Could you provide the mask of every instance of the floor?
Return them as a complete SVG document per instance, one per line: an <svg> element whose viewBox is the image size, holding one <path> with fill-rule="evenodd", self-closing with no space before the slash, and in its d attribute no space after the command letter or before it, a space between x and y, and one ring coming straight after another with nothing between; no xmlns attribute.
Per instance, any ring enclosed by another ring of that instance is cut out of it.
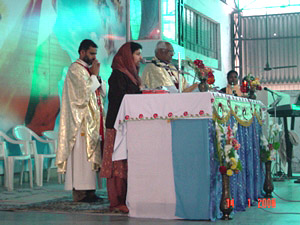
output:
<svg viewBox="0 0 300 225"><path fill-rule="evenodd" d="M0 211L0 225L16 225L20 224L25 225L52 225L56 224L61 225L76 224L90 225L94 224L125 225L150 225L154 224L169 225L176 225L215 224L224 224L228 225L235 224L247 224L251 225L262 224L279 225L287 224L291 225L296 224L300 224L300 184L295 184L293 180L286 180L282 182L274 182L275 188L273 195L276 200L276 208L258 208L258 206L253 206L244 212L239 212L231 216L233 219L229 221L218 220L214 222L208 221L196 221L174 220L168 220L131 218L123 215L104 215L93 213L57 213L35 212L22 212ZM44 190L43 194L38 197L33 198L21 196L23 202L34 201L39 201L56 197L70 194L70 193L63 191L63 185L59 184L54 179L49 183L45 183L43 189ZM6 195L6 200L13 197L7 197L7 193L2 185L0 188L0 195ZM15 196L22 187L16 186L16 191L8 195ZM5 204L5 201L0 200L0 204Z"/></svg>

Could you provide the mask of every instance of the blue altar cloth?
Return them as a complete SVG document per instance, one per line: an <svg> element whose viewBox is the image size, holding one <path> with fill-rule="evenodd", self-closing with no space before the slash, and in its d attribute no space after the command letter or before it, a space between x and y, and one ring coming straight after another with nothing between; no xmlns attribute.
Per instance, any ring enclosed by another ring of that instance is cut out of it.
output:
<svg viewBox="0 0 300 225"><path fill-rule="evenodd" d="M207 129L202 129L208 127L209 120L205 119L206 120L178 120L172 121L172 151L174 176L176 199L176 209L175 216L182 218L198 220L196 219L210 219L209 212L209 199L210 183L208 182L210 178L209 161L209 142ZM199 193L193 196L191 193Z"/></svg>
<svg viewBox="0 0 300 225"><path fill-rule="evenodd" d="M222 184L221 175L218 170L219 166L215 150L214 143L216 137L214 123L212 119L204 119L202 120L178 120L172 121L172 142L173 164L175 186L176 198L176 216L183 218L197 220L203 220L207 219L214 220L222 216L219 206L222 192ZM230 179L230 184L231 196L234 201L234 212L241 211L245 211L248 206L248 200L255 201L262 196L263 182L264 182L262 168L259 157L259 135L261 131L261 127L256 120L248 127L238 126L237 139L241 145L239 153L243 169L239 174L234 174ZM233 117L229 120L232 127L235 119ZM193 195L190 193L198 193Z"/></svg>

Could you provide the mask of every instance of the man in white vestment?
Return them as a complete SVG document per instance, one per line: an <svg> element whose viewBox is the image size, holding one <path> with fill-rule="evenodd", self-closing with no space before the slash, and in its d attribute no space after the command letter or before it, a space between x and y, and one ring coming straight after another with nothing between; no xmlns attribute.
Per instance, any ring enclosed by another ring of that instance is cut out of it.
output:
<svg viewBox="0 0 300 225"><path fill-rule="evenodd" d="M65 79L61 107L58 146L56 162L59 173L66 173L65 184L65 190L73 190L73 200L76 202L94 202L100 198L95 195L96 185L96 173L100 168L101 159L100 138L99 132L102 119L101 108L101 94L105 96L105 86L98 74L99 74L100 64L96 58L97 50L97 46L93 41L86 39L81 42L78 50L80 57L70 66Z"/></svg>
<svg viewBox="0 0 300 225"><path fill-rule="evenodd" d="M181 88L182 92L190 92L198 87L198 83L194 83L193 85L189 86L186 80L183 76L179 76L178 72L175 66L171 63L174 52L173 46L169 42L163 41L159 41L156 46L155 52L155 56L152 60L153 63L147 64L142 74L142 84L146 87L152 89L165 88L171 93L179 93L179 84L181 81ZM178 81L180 77L180 82Z"/></svg>

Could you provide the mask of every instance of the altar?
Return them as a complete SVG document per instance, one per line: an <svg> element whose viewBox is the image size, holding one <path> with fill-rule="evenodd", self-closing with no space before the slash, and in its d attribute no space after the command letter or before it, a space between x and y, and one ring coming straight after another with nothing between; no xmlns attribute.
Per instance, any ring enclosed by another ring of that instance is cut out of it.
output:
<svg viewBox="0 0 300 225"><path fill-rule="evenodd" d="M221 177L215 147L216 134L214 124L216 120L229 124L238 123L237 139L241 145L238 153L242 163L243 170L238 174L233 175L230 179L231 196L234 201L234 211L244 211L248 207L248 203L256 200L262 196L263 179L262 166L259 159L259 141L265 108L262 102L218 93L206 92L202 93L162 94L126 95L123 100L114 126L117 131L113 160L128 159L128 180L127 203L129 210L129 216L136 217L170 219L209 220L214 220L222 216L219 207L222 190Z"/></svg>

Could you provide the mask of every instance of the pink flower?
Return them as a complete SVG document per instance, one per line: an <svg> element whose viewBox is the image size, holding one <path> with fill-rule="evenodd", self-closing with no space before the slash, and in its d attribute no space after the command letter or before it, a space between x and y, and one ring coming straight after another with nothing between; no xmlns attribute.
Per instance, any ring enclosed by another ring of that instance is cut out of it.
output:
<svg viewBox="0 0 300 225"><path fill-rule="evenodd" d="M125 118L125 120L129 120L130 116L129 118L129 115L126 115Z"/></svg>
<svg viewBox="0 0 300 225"><path fill-rule="evenodd" d="M211 98L211 103L212 103L216 100L214 98Z"/></svg>
<svg viewBox="0 0 300 225"><path fill-rule="evenodd" d="M143 118L143 114L139 114L139 118L142 119Z"/></svg>
<svg viewBox="0 0 300 225"><path fill-rule="evenodd" d="M232 145L236 151L237 150L240 148L240 144L238 143L237 139L232 139Z"/></svg>
<svg viewBox="0 0 300 225"><path fill-rule="evenodd" d="M237 150L240 148L240 144L236 144L235 146L234 144L234 149Z"/></svg>
<svg viewBox="0 0 300 225"><path fill-rule="evenodd" d="M188 116L188 112L186 110L183 114L184 116Z"/></svg>
<svg viewBox="0 0 300 225"><path fill-rule="evenodd" d="M172 117L173 113L172 115L172 112L169 112L168 115L168 117Z"/></svg>
<svg viewBox="0 0 300 225"><path fill-rule="evenodd" d="M157 118L158 116L157 112L156 114L155 112L153 115L153 118Z"/></svg>
<svg viewBox="0 0 300 225"><path fill-rule="evenodd" d="M238 141L235 139L232 140L232 143L233 147L234 145L238 144Z"/></svg>
<svg viewBox="0 0 300 225"><path fill-rule="evenodd" d="M203 115L204 114L204 110L200 110L199 113L201 115Z"/></svg>

